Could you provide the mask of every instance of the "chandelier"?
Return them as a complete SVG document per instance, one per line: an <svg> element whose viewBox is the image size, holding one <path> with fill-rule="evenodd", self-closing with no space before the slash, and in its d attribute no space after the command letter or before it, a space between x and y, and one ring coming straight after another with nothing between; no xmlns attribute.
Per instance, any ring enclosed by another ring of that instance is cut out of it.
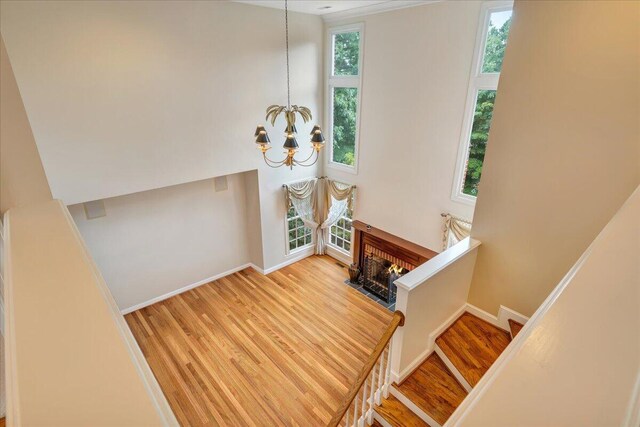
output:
<svg viewBox="0 0 640 427"><path fill-rule="evenodd" d="M319 157L319 152L324 146L325 140L320 126L316 125L312 128L310 141L313 149L310 155L307 159L301 160L296 159L295 156L299 147L296 137L297 131L295 124L296 120L296 115L299 115L305 123L312 119L312 114L310 109L303 106L291 105L290 98L289 44L288 17L288 7L287 0L285 0L285 28L286 50L287 90L287 106L273 105L269 106L266 110L266 116L265 120L270 121L272 126L275 126L275 121L282 113L286 119L285 139L283 147L285 151L286 156L283 160L275 161L267 157L267 151L271 148L269 136L264 126L258 125L255 132L256 141L266 163L271 167L275 168L283 166L289 166L292 170L294 165L307 167L315 164Z"/></svg>

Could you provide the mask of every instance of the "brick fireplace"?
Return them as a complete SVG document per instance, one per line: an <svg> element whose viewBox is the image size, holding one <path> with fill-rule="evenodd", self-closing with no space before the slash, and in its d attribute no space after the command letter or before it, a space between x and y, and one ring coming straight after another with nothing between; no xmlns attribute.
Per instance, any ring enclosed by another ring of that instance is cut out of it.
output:
<svg viewBox="0 0 640 427"><path fill-rule="evenodd" d="M353 262L357 265L361 273L359 279L360 283L364 289L387 303L394 303L396 296L396 287L393 282L400 277L435 256L437 252L421 246L371 226L361 221L355 220L353 224L354 234Z"/></svg>

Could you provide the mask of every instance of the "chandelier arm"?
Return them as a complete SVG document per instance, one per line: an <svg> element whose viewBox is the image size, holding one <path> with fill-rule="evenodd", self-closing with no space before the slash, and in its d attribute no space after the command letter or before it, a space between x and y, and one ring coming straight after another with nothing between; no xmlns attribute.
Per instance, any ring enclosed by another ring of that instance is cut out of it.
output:
<svg viewBox="0 0 640 427"><path fill-rule="evenodd" d="M266 155L266 153L263 153L263 155L264 159L268 166L275 168L279 167L285 164L285 163L287 159L285 158L284 160L280 161L276 161L269 159Z"/></svg>
<svg viewBox="0 0 640 427"><path fill-rule="evenodd" d="M319 152L318 152L314 150L316 154L316 158L315 159L312 163L308 164L303 164L311 158L311 156L307 159L305 161L301 162L294 160L294 164L300 166L304 167L308 167L312 166L317 163L317 162L319 158ZM313 152L312 155L313 157Z"/></svg>
<svg viewBox="0 0 640 427"><path fill-rule="evenodd" d="M309 157L304 160L300 161L295 160L295 163L298 164L306 163L308 161L313 157L314 153L317 153L315 149L314 149Z"/></svg>

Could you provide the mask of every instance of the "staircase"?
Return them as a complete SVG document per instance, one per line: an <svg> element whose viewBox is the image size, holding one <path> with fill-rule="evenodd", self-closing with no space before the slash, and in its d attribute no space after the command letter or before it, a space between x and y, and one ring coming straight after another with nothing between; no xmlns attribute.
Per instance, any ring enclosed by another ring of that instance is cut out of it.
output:
<svg viewBox="0 0 640 427"><path fill-rule="evenodd" d="M409 427L420 426L439 427L443 425L523 326L519 323L509 320L510 332L500 329L466 311L447 329L436 340L435 351L405 379L399 384L394 383L390 388L391 395L375 407L375 420L373 425L387 427Z"/></svg>

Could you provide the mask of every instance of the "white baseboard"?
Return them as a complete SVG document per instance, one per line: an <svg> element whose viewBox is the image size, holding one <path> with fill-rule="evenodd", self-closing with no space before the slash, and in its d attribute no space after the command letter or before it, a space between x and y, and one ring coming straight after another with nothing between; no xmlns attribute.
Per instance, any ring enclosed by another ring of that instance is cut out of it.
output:
<svg viewBox="0 0 640 427"><path fill-rule="evenodd" d="M395 397L410 410L416 415L420 418L431 427L441 427L441 425L433 419L430 415L425 412L420 408L412 401L403 394L400 390L395 387L391 386L389 389L390 393Z"/></svg>
<svg viewBox="0 0 640 427"><path fill-rule="evenodd" d="M257 270L257 268L252 264L248 263L202 280L170 292L151 299L149 300L122 310L120 314L124 315L172 297L208 283L242 270L246 268L251 267Z"/></svg>
<svg viewBox="0 0 640 427"><path fill-rule="evenodd" d="M315 247L311 247L306 249L299 252L289 255L289 258L285 261L272 267L265 269L260 269L253 265L251 266L258 271L265 275L269 274L289 265L299 261L310 256L314 255L315 251Z"/></svg>
<svg viewBox="0 0 640 427"><path fill-rule="evenodd" d="M427 341L425 350L417 357L404 369L397 376L397 382L400 383L406 379L412 372L428 358L435 349L435 340L440 335L456 321L467 309L466 303L457 310L439 326L429 334Z"/></svg>
<svg viewBox="0 0 640 427"><path fill-rule="evenodd" d="M529 319L529 318L516 311L501 305L497 317L471 304L467 303L466 306L466 310L472 314L504 330L509 331L510 327L508 321L510 319L514 320L524 325Z"/></svg>
<svg viewBox="0 0 640 427"><path fill-rule="evenodd" d="M510 329L508 321L510 319L515 321L523 325L526 324L530 317L525 316L518 312L507 307L501 305L499 309L498 320L499 324L504 325L506 330L509 331Z"/></svg>
<svg viewBox="0 0 640 427"><path fill-rule="evenodd" d="M464 378L456 366L451 361L440 347L436 345L435 352L442 361L447 368L460 384L467 392L467 393L471 393L472 388L468 381Z"/></svg>
<svg viewBox="0 0 640 427"><path fill-rule="evenodd" d="M351 264L353 261L350 255L348 255L340 251L335 249L327 244L326 251L326 255L327 255L347 265L347 266Z"/></svg>
<svg viewBox="0 0 640 427"><path fill-rule="evenodd" d="M124 315L172 297L221 278L250 267L264 275L271 273L305 258L311 256L314 252L313 248L310 248L294 254L294 256L282 263L265 270L252 263L248 263L204 279L192 284L186 286L135 305L121 310L121 313Z"/></svg>
<svg viewBox="0 0 640 427"><path fill-rule="evenodd" d="M265 271L263 269L252 263L249 263L248 266L252 268L258 272L263 275L265 275Z"/></svg>
<svg viewBox="0 0 640 427"><path fill-rule="evenodd" d="M384 427L393 427L390 423L386 421L386 419L379 414L375 411L374 410L373 418L378 421L378 423L382 425Z"/></svg>
<svg viewBox="0 0 640 427"><path fill-rule="evenodd" d="M392 379L398 384L405 380L413 371L427 359L436 348L435 340L439 336L448 328L466 311L504 330L509 331L508 318L523 324L527 322L528 318L521 314L504 306L500 306L498 317L494 316L475 306L468 303L465 303L437 328L429 334L426 345L425 350L400 372L392 372ZM463 385L466 389L465 382Z"/></svg>

